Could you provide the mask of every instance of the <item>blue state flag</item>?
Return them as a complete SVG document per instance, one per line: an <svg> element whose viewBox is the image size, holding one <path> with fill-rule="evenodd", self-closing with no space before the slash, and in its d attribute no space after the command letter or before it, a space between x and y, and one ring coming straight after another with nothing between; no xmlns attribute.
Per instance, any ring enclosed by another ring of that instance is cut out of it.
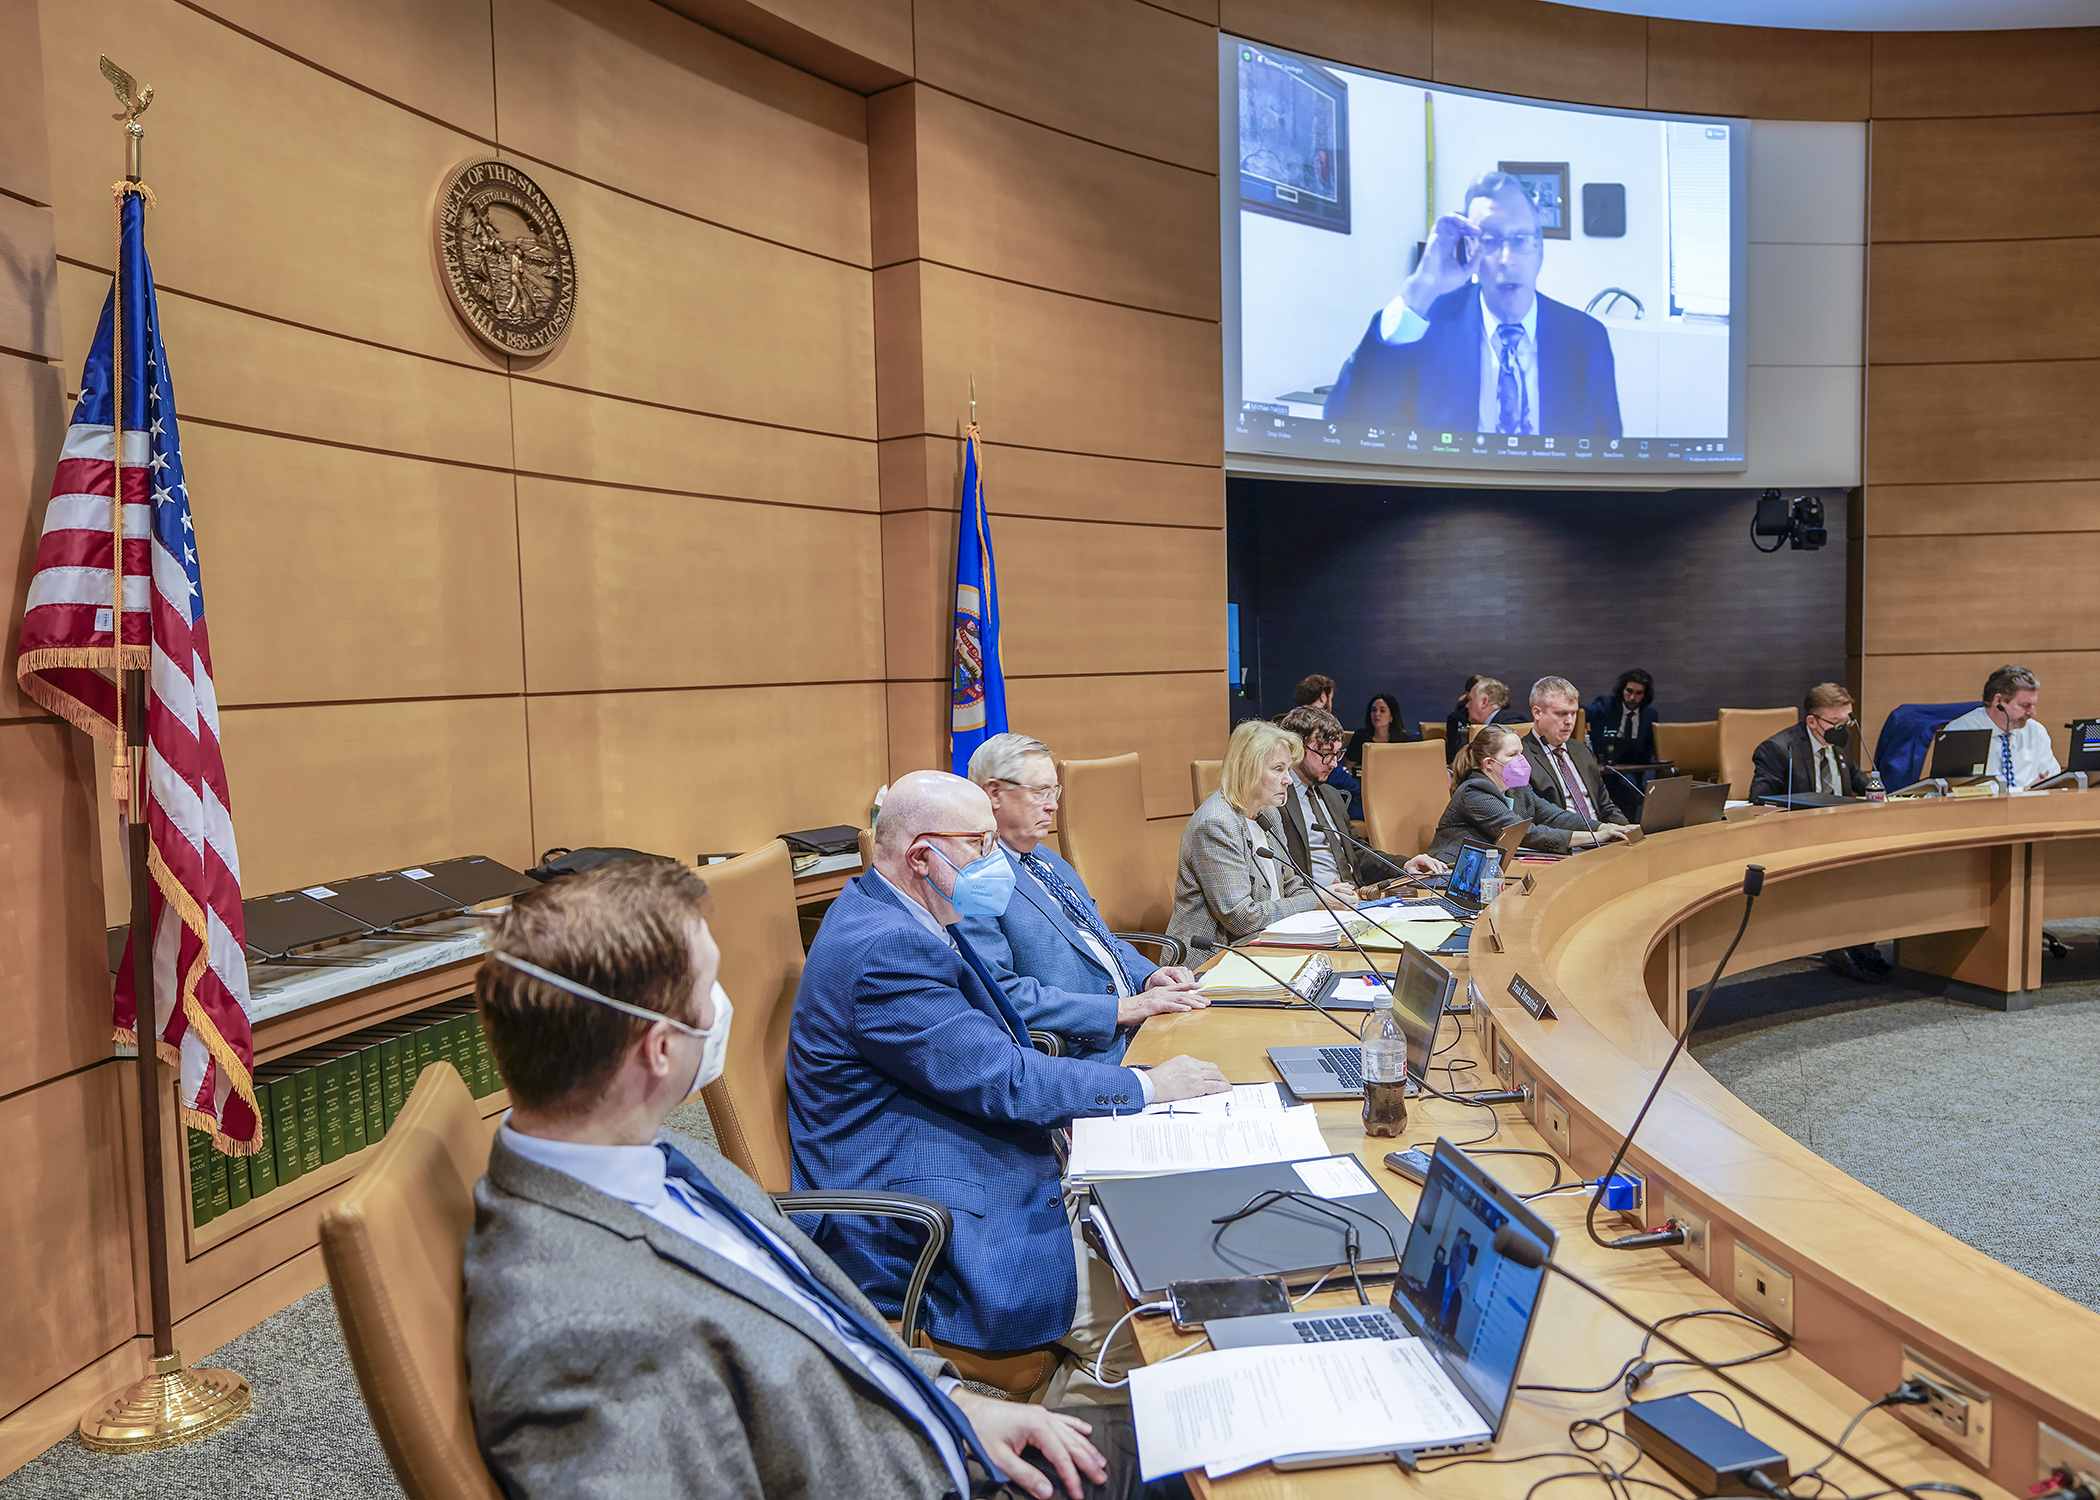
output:
<svg viewBox="0 0 2100 1500"><path fill-rule="evenodd" d="M993 551L981 487L978 428L973 424L967 429L960 531L955 578L954 635L951 680L951 770L965 776L971 755L989 737L1009 731L1000 647L1000 617Z"/></svg>

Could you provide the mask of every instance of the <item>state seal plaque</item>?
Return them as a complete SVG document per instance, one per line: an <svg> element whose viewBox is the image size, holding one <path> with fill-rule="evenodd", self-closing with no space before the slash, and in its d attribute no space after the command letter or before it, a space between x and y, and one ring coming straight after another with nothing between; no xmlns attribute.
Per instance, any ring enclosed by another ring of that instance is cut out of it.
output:
<svg viewBox="0 0 2100 1500"><path fill-rule="evenodd" d="M438 195L436 213L437 248L451 302L479 336L500 351L527 356L545 354L559 341L572 320L578 295L574 251L558 211L537 184L509 162L477 158L450 172Z"/></svg>

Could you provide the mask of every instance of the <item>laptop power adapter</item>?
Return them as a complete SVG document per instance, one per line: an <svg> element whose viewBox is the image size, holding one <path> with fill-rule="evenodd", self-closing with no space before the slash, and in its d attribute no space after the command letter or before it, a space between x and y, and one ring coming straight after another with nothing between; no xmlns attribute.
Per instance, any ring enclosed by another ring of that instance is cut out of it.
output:
<svg viewBox="0 0 2100 1500"><path fill-rule="evenodd" d="M1743 1475L1758 1470L1771 1484L1783 1488L1792 1476L1787 1457L1687 1394L1634 1403L1625 1408L1625 1433L1642 1447L1643 1452L1702 1496L1751 1496L1766 1493L1746 1482Z"/></svg>

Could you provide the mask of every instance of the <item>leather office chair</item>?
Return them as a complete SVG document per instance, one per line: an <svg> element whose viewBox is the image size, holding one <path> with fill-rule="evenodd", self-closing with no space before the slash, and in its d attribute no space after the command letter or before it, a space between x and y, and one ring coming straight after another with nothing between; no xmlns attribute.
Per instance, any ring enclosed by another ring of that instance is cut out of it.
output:
<svg viewBox="0 0 2100 1500"><path fill-rule="evenodd" d="M1678 773L1698 777L1717 778L1720 766L1719 720L1658 722L1654 726L1655 751L1658 760L1674 764Z"/></svg>
<svg viewBox="0 0 2100 1500"><path fill-rule="evenodd" d="M864 872L873 868L873 829L862 829L858 835L858 850Z"/></svg>
<svg viewBox="0 0 2100 1500"><path fill-rule="evenodd" d="M1363 797L1369 844L1402 860L1427 850L1452 793L1440 739L1408 743L1366 743L1363 747Z"/></svg>
<svg viewBox="0 0 2100 1500"><path fill-rule="evenodd" d="M777 839L757 850L700 870L714 900L710 926L722 951L720 982L738 1007L722 1078L702 1091L724 1155L768 1191L785 1212L890 1215L917 1223L929 1233L904 1299L903 1337L949 1357L966 1379L1014 1395L1026 1395L1048 1380L1055 1367L1054 1353L1038 1350L984 1353L937 1344L915 1327L923 1288L953 1228L949 1211L931 1199L887 1191L793 1191L785 1066L794 998L805 963L787 845ZM1054 1036L1031 1034L1039 1049L1055 1055L1061 1048Z"/></svg>
<svg viewBox="0 0 2100 1500"><path fill-rule="evenodd" d="M1718 718L1719 779L1731 785L1730 798L1746 801L1754 773L1753 756L1758 745L1768 738L1800 721L1800 714L1793 708L1755 710L1722 708Z"/></svg>
<svg viewBox="0 0 2100 1500"><path fill-rule="evenodd" d="M1419 721L1419 727L1422 739L1426 741L1442 741L1447 737L1448 725L1442 721Z"/></svg>
<svg viewBox="0 0 2100 1500"><path fill-rule="evenodd" d="M375 1159L319 1221L320 1246L350 1358L369 1413L397 1479L410 1500L503 1500L478 1451L469 1404L464 1349L465 1296L462 1275L465 1242L474 1220L473 1187L485 1171L492 1132L463 1081L449 1063L426 1067Z"/></svg>
<svg viewBox="0 0 2100 1500"><path fill-rule="evenodd" d="M1223 761L1219 760L1194 760L1190 761L1191 786L1194 806L1200 807L1209 796L1218 791L1221 785Z"/></svg>
<svg viewBox="0 0 2100 1500"><path fill-rule="evenodd" d="M1060 762L1059 773L1064 790L1059 825L1060 851L1086 884L1111 932L1134 944L1158 949L1162 965L1178 965L1186 955L1182 944L1164 935L1172 915L1180 833L1167 824L1156 830L1146 820L1139 756L1133 752L1111 758Z"/></svg>

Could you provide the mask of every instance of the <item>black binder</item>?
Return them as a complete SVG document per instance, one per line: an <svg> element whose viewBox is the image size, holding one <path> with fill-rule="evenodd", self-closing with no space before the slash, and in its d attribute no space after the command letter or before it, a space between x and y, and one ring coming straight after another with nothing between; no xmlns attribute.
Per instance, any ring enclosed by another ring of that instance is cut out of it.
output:
<svg viewBox="0 0 2100 1500"><path fill-rule="evenodd" d="M793 854L815 854L821 856L833 856L857 852L860 829L849 825L834 825L829 827L779 834Z"/></svg>
<svg viewBox="0 0 2100 1500"><path fill-rule="evenodd" d="M1142 1300L1157 1300L1172 1280L1279 1275L1296 1285L1308 1285L1347 1260L1343 1219L1355 1225L1359 1241L1359 1270L1365 1274L1391 1275L1410 1229L1409 1220L1381 1190L1331 1201L1312 1194L1289 1162L1200 1172L1103 1181L1091 1185L1097 1211L1105 1219ZM1272 1189L1294 1190L1319 1204L1286 1199L1226 1226L1212 1224L1212 1219L1237 1212L1258 1195Z"/></svg>

